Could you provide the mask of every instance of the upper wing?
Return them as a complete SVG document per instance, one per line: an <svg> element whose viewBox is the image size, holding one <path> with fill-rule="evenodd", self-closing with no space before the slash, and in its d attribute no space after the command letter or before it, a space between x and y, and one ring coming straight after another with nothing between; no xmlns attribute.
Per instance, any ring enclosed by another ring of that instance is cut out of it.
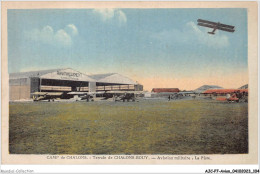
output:
<svg viewBox="0 0 260 174"><path fill-rule="evenodd" d="M112 94L124 94L128 92L129 91L108 91L105 93Z"/></svg>
<svg viewBox="0 0 260 174"><path fill-rule="evenodd" d="M85 95L83 94L91 95L100 94L104 94L105 92L106 91L102 92L103 91L97 92L82 92L76 91L74 92L70 92L67 94L74 95Z"/></svg>
<svg viewBox="0 0 260 174"><path fill-rule="evenodd" d="M46 92L35 92L30 94L37 95L46 95L48 93Z"/></svg>
<svg viewBox="0 0 260 174"><path fill-rule="evenodd" d="M199 23L205 23L213 25L216 25L218 23L205 20L199 19L196 21Z"/></svg>
<svg viewBox="0 0 260 174"><path fill-rule="evenodd" d="M45 96L43 95L52 96L60 96L64 93L60 92L35 92L31 94L36 95Z"/></svg>
<svg viewBox="0 0 260 174"><path fill-rule="evenodd" d="M64 93L60 92L49 92L45 95L50 96L60 96Z"/></svg>
<svg viewBox="0 0 260 174"><path fill-rule="evenodd" d="M116 94L126 94L124 93L133 94L141 94L144 92L140 91L108 91L105 93Z"/></svg>
<svg viewBox="0 0 260 174"><path fill-rule="evenodd" d="M205 20L199 19L197 21L198 23L202 23L211 25L215 26L213 25L219 25L217 26L222 27L230 29L234 29L236 27L234 26L228 25L220 23L213 22Z"/></svg>
<svg viewBox="0 0 260 174"><path fill-rule="evenodd" d="M105 93L105 91L99 91L97 92L87 92L88 95L103 94Z"/></svg>
<svg viewBox="0 0 260 174"><path fill-rule="evenodd" d="M217 27L217 29L229 32L234 32L236 30L227 28L221 27Z"/></svg>
<svg viewBox="0 0 260 174"><path fill-rule="evenodd" d="M200 26L207 27L215 29L217 29L229 32L233 32L235 31L234 29L235 27L233 26L219 23L208 21L200 19L196 20L198 21L198 25Z"/></svg>
<svg viewBox="0 0 260 174"><path fill-rule="evenodd" d="M202 23L198 23L199 26L202 26L212 28L216 28L216 25L208 24Z"/></svg>
<svg viewBox="0 0 260 174"><path fill-rule="evenodd" d="M67 94L74 95L81 95L88 94L88 92L78 92L74 91L76 92L70 92Z"/></svg>

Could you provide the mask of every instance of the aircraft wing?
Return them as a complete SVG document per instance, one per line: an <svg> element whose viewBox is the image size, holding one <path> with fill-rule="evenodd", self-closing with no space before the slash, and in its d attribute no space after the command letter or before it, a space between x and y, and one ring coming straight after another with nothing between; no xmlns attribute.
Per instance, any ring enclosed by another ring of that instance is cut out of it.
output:
<svg viewBox="0 0 260 174"><path fill-rule="evenodd" d="M114 94L126 94L124 93L133 94L142 94L142 91L108 91L105 93Z"/></svg>
<svg viewBox="0 0 260 174"><path fill-rule="evenodd" d="M227 28L221 27L217 27L217 29L229 32L234 32L236 30Z"/></svg>
<svg viewBox="0 0 260 174"><path fill-rule="evenodd" d="M88 94L88 92L70 92L67 94L74 95L81 95Z"/></svg>
<svg viewBox="0 0 260 174"><path fill-rule="evenodd" d="M234 26L228 25L220 23L213 22L205 20L199 19L196 21L199 23L213 25L219 25L217 26L222 27L230 29L234 29L236 27Z"/></svg>
<svg viewBox="0 0 260 174"><path fill-rule="evenodd" d="M103 94L106 92L82 92L76 91L74 92L70 92L67 94L74 95L87 95L85 94L90 95L99 94Z"/></svg>
<svg viewBox="0 0 260 174"><path fill-rule="evenodd" d="M35 92L31 94L36 95L37 95L44 96L42 95L51 96L60 96L64 93L60 92Z"/></svg>
<svg viewBox="0 0 260 174"><path fill-rule="evenodd" d="M200 26L207 27L210 28L214 28L212 29L216 28L216 26L211 24L199 23L198 24Z"/></svg>
<svg viewBox="0 0 260 174"><path fill-rule="evenodd" d="M198 25L201 26L210 28L217 29L229 32L233 32L235 31L234 28L236 27L229 25L223 24L209 21L200 19L196 20L198 21Z"/></svg>
<svg viewBox="0 0 260 174"><path fill-rule="evenodd" d="M108 91L105 93L112 94L124 94L128 92L126 91Z"/></svg>
<svg viewBox="0 0 260 174"><path fill-rule="evenodd" d="M30 94L37 95L46 95L48 93L46 92L35 92Z"/></svg>
<svg viewBox="0 0 260 174"><path fill-rule="evenodd" d="M88 95L100 94L104 94L106 92L104 91L99 91L97 92L88 92Z"/></svg>
<svg viewBox="0 0 260 174"><path fill-rule="evenodd" d="M45 95L50 96L60 96L64 93L60 92L49 92Z"/></svg>

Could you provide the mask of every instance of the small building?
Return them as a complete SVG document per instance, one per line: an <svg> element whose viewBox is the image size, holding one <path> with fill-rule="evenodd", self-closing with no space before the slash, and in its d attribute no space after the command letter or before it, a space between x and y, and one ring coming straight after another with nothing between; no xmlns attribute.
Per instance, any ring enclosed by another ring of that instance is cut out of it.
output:
<svg viewBox="0 0 260 174"><path fill-rule="evenodd" d="M152 92L157 93L174 93L179 92L181 91L177 88L154 88L153 87Z"/></svg>
<svg viewBox="0 0 260 174"><path fill-rule="evenodd" d="M153 88L151 92L151 97L154 98L158 98L162 97L163 98L168 97L168 96L173 94L176 93L180 92L181 91L177 88Z"/></svg>

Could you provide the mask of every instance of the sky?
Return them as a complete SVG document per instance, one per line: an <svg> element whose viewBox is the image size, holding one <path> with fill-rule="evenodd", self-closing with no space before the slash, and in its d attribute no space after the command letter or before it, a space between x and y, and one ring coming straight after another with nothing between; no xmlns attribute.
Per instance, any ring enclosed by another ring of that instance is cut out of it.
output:
<svg viewBox="0 0 260 174"><path fill-rule="evenodd" d="M157 9L153 9L22 9L8 9L8 73L61 68L71 68L87 74L94 74L115 72L127 76L143 85L145 90L150 90L157 87L175 87L184 90L192 90L204 85L217 85L226 88L237 88L248 83L247 30L247 10L235 8L229 9ZM203 19L235 26L235 32L231 33L217 30L215 35L207 34L213 29L197 26L197 19Z"/></svg>

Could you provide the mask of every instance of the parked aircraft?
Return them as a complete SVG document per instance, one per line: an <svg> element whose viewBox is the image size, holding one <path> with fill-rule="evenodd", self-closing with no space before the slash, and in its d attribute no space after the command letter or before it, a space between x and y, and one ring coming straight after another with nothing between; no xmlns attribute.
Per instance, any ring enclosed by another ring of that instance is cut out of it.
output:
<svg viewBox="0 0 260 174"><path fill-rule="evenodd" d="M54 101L55 99L68 98L68 95L69 96L74 96L69 98L74 98L76 102L77 101L82 100L86 100L87 102L92 101L94 101L94 96L98 94L103 96L104 98L102 99L106 100L110 98L113 98L114 101L124 101L122 102L129 101L136 101L139 95L143 94L142 92L136 91L106 91L90 92L86 92L77 91L73 92L70 92L65 94L62 92L38 92L32 93L33 97L33 101L39 101L46 100L50 102L50 101Z"/></svg>
<svg viewBox="0 0 260 174"><path fill-rule="evenodd" d="M77 91L79 92L70 92L66 94L70 95L77 96L76 98L76 102L79 98L79 100L86 100L88 102L89 100L94 101L94 95L99 94L104 94L104 92L83 92Z"/></svg>
<svg viewBox="0 0 260 174"><path fill-rule="evenodd" d="M213 34L214 35L216 30L219 29L217 30L222 30L228 32L233 32L235 31L234 27L235 28L234 26L223 24L219 22L218 23L205 20L199 19L197 21L199 26L207 27L209 28L213 28L213 31L212 32L208 32L209 34Z"/></svg>
<svg viewBox="0 0 260 174"><path fill-rule="evenodd" d="M128 101L133 101L133 102L137 100L140 95L143 94L141 91L107 91L104 95L106 99L111 98L113 98L115 102L116 101L121 101L126 102L124 101L130 102Z"/></svg>
<svg viewBox="0 0 260 174"><path fill-rule="evenodd" d="M54 101L54 99L60 99L63 93L61 92L35 92L31 94L33 95L33 101L39 101L46 100L50 102L50 101Z"/></svg>

